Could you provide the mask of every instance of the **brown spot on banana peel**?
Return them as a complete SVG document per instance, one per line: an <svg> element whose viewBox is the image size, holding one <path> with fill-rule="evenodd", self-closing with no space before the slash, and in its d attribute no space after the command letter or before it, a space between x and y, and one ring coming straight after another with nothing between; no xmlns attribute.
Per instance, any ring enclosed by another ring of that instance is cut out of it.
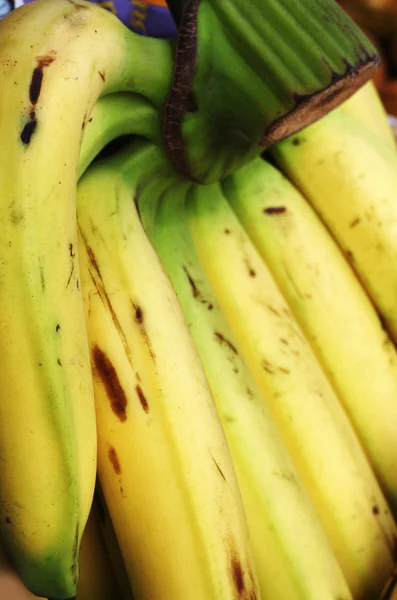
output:
<svg viewBox="0 0 397 600"><path fill-rule="evenodd" d="M238 355L238 351L234 345L227 339L226 339L224 335L218 332L215 332L215 336L218 341L222 344L224 344L234 353L232 354Z"/></svg>
<svg viewBox="0 0 397 600"><path fill-rule="evenodd" d="M264 213L270 215L276 215L285 213L287 209L283 206L279 206L275 207L268 207L264 209L263 210Z"/></svg>
<svg viewBox="0 0 397 600"><path fill-rule="evenodd" d="M245 570L236 550L235 541L231 535L228 542L228 547L230 559L230 573L234 588L236 592L236 598L243 600L257 600L257 590L252 572L250 570Z"/></svg>
<svg viewBox="0 0 397 600"><path fill-rule="evenodd" d="M121 473L121 467L119 459L116 451L114 447L110 447L108 451L108 457L112 465L114 472L118 475L122 474Z"/></svg>
<svg viewBox="0 0 397 600"><path fill-rule="evenodd" d="M245 586L243 574L243 570L241 564L239 560L236 556L233 556L231 562L231 568L233 580L237 591L240 598L245 590Z"/></svg>
<svg viewBox="0 0 397 600"><path fill-rule="evenodd" d="M213 305L207 300L203 297L196 283L185 266L184 265L183 269L188 280L191 288L193 297L203 304L207 305L208 310L212 310L213 309Z"/></svg>
<svg viewBox="0 0 397 600"><path fill-rule="evenodd" d="M145 395L140 385L136 385L136 392L140 401L142 407L145 413L148 413L149 411L149 406Z"/></svg>
<svg viewBox="0 0 397 600"><path fill-rule="evenodd" d="M351 227L349 228L353 228L357 226L361 221L361 219L357 217L357 218L352 221L349 226Z"/></svg>
<svg viewBox="0 0 397 600"><path fill-rule="evenodd" d="M111 405L112 410L117 417L121 422L125 422L127 419L126 407L127 409L127 397L120 383L116 370L107 355L96 345L92 349L91 353L94 366L97 374L101 380Z"/></svg>
<svg viewBox="0 0 397 600"><path fill-rule="evenodd" d="M138 305L133 302L132 303L134 314L134 318L135 322L139 325L142 337L148 349L150 355L154 363L156 359L156 355L154 351L148 334L146 329L144 325L144 313L142 308Z"/></svg>
<svg viewBox="0 0 397 600"><path fill-rule="evenodd" d="M31 110L29 115L29 119L24 126L20 135L20 139L25 146L29 145L37 127L37 121L35 111Z"/></svg>
<svg viewBox="0 0 397 600"><path fill-rule="evenodd" d="M29 89L29 95L30 101L34 106L38 100L40 95L43 78L44 72L43 74L43 69L41 66L37 66L33 71L32 77Z"/></svg>
<svg viewBox="0 0 397 600"><path fill-rule="evenodd" d="M90 263L95 272L95 277L90 268L89 274L97 292L102 302L108 309L111 315L115 327L123 344L124 350L131 367L132 365L132 358L130 348L126 337L105 288L101 272L94 253L92 249L89 245L86 237L80 226L78 225L79 232L83 241Z"/></svg>
<svg viewBox="0 0 397 600"><path fill-rule="evenodd" d="M44 69L54 62L56 53L54 53L36 57L37 65L33 71L29 89L29 98L32 105L36 104L39 98L41 91L44 73Z"/></svg>
<svg viewBox="0 0 397 600"><path fill-rule="evenodd" d="M77 569L78 561L79 539L79 524L77 521L76 527L75 534L72 551L72 561L71 570L73 577L73 581L76 586L77 584L78 576Z"/></svg>
<svg viewBox="0 0 397 600"><path fill-rule="evenodd" d="M218 463L210 451L211 457L217 469L221 476L224 480L226 483L226 478L221 469Z"/></svg>
<svg viewBox="0 0 397 600"><path fill-rule="evenodd" d="M105 74L103 72L99 71L98 70L98 74L101 78L104 83L106 79L106 78Z"/></svg>
<svg viewBox="0 0 397 600"><path fill-rule="evenodd" d="M144 319L142 308L138 305L134 305L135 309L135 319L138 324L142 324Z"/></svg>

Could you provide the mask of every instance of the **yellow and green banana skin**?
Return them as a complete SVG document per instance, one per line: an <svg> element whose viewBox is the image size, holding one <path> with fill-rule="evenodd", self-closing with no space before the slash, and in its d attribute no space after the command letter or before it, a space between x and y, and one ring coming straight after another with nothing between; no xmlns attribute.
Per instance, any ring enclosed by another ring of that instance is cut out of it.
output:
<svg viewBox="0 0 397 600"><path fill-rule="evenodd" d="M341 107L296 135L274 147L271 153L276 163L285 175L296 185L318 213L337 241L380 314L383 324L396 342L397 335L397 153L354 117L344 111Z"/></svg>
<svg viewBox="0 0 397 600"><path fill-rule="evenodd" d="M237 348L236 342L215 295L198 260L190 233L185 204L191 185L176 177L165 190L161 179L140 188L139 206L142 222L170 278L179 299L206 373L215 400L235 466L247 518L262 599L277 600L331 600L352 598L346 582L318 519L260 393ZM160 153L153 148L152 165Z"/></svg>
<svg viewBox="0 0 397 600"><path fill-rule="evenodd" d="M0 253L0 379L2 383L0 409L0 529L7 551L26 586L34 593L56 599L75 597L78 578L77 560L80 541L91 506L96 474L96 432L92 381L79 274L75 208L78 162L83 129L98 96L104 93L127 90L148 97L156 107L162 104L169 80L172 59L169 43L137 37L108 12L90 3L77 0L39 0L15 11L0 22L0 147L2 156L0 218L2 237ZM147 69L146 60L160 61L160 70Z"/></svg>
<svg viewBox="0 0 397 600"><path fill-rule="evenodd" d="M197 600L236 600L240 598L259 598L257 583L244 511L230 453L204 374L173 289L153 248L144 233L133 199L139 191L118 170L104 163L88 171L79 184L78 210L80 263L87 324L93 370L98 434L98 470L101 486L117 536L135 600L176 600L188 597ZM129 168L134 174L134 161Z"/></svg>
<svg viewBox="0 0 397 600"><path fill-rule="evenodd" d="M394 566L396 555L395 543L397 528L388 505L355 433L337 397L271 274L224 197L219 184L210 188L195 187L187 205L189 224L196 251L236 341L237 347L250 370L272 415L319 516L352 592L353 598L371 600L379 595Z"/></svg>
<svg viewBox="0 0 397 600"><path fill-rule="evenodd" d="M346 113L354 119L359 121L363 126L374 134L386 144L393 151L397 151L396 140L392 128L388 121L387 113L375 85L373 81L369 81L340 106L341 111Z"/></svg>
<svg viewBox="0 0 397 600"><path fill-rule="evenodd" d="M336 242L308 202L280 171L261 158L240 170L223 182L222 187L229 202L260 254L272 273L294 316L300 325L345 408L357 432L391 506L397 515L397 402L397 352L391 340L382 327L376 311Z"/></svg>

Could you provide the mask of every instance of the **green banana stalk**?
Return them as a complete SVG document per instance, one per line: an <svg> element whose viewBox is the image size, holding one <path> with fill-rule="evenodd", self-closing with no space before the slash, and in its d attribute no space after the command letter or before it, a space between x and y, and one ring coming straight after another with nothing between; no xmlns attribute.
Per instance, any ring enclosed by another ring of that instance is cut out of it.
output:
<svg viewBox="0 0 397 600"><path fill-rule="evenodd" d="M371 43L334 0L176 0L169 3L180 25L176 49L172 88L167 103L164 120L164 140L168 155L180 172L191 178L206 183L219 180L260 153L263 149L308 125L338 105L372 77L379 63L377 52Z"/></svg>

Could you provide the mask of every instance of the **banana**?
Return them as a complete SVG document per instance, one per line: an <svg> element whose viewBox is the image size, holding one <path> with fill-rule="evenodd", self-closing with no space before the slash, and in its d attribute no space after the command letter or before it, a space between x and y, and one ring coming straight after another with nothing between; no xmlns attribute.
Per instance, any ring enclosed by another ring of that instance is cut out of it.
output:
<svg viewBox="0 0 397 600"><path fill-rule="evenodd" d="M211 388L231 452L242 496L251 538L262 600L337 600L351 598L347 584L315 513L266 406L251 375L236 348L236 343L215 296L198 261L190 234L185 209L186 196L191 185L177 177L170 181L165 177L158 177L140 186L138 206L142 222L173 284L197 348ZM153 149L152 158L148 159L148 171L159 159L160 151Z"/></svg>
<svg viewBox="0 0 397 600"><path fill-rule="evenodd" d="M91 506L96 474L96 435L92 380L76 250L77 242L75 207L78 161L83 130L97 97L112 92L125 91L144 96L159 110L165 101L172 70L172 52L168 42L140 37L132 33L108 12L90 3L77 0L38 0L13 12L0 22L0 149L2 154L0 221L2 240L0 251L0 377L1 384L0 421L0 531L7 551L27 588L35 594L56 599L75 597L78 578L77 559L81 537ZM149 68L155 62L158 68Z"/></svg>
<svg viewBox="0 0 397 600"><path fill-rule="evenodd" d="M99 481L97 480L94 496L94 500L97 506L99 515L99 525L106 548L121 594L122 600L132 600L132 592L124 562L121 553L120 548L111 519L101 488Z"/></svg>
<svg viewBox="0 0 397 600"><path fill-rule="evenodd" d="M114 572L105 547L100 528L100 510L98 506L96 498L94 499L89 516L82 538L79 557L80 563L80 575L77 590L76 600L121 600L122 596L117 583Z"/></svg>
<svg viewBox="0 0 397 600"><path fill-rule="evenodd" d="M121 597L118 591L118 587L104 547L100 532L100 516L96 502L94 500L81 541L79 560L80 564L80 574L77 592L76 600L119 600ZM32 595L23 585L21 581L11 566L8 558L4 549L0 543L0 594L2 598L14 597L14 593L19 600L32 600L38 597ZM132 598L131 594L126 600Z"/></svg>
<svg viewBox="0 0 397 600"><path fill-rule="evenodd" d="M358 120L375 135L384 141L387 146L396 152L396 142L393 131L387 119L387 114L381 99L373 81L369 81L340 106L341 111L346 113L351 117Z"/></svg>
<svg viewBox="0 0 397 600"><path fill-rule="evenodd" d="M346 261L340 249L308 202L278 170L261 158L236 172L221 184L226 197L275 279L294 316L300 325L351 419L391 506L397 515L397 402L397 352L389 337L385 332L371 302Z"/></svg>
<svg viewBox="0 0 397 600"><path fill-rule="evenodd" d="M188 597L194 600L218 600L257 599L259 595L244 511L230 453L205 376L173 289L152 246L144 233L133 198L140 193L134 179L139 170L139 163L146 165L149 155L144 145L139 153L129 148L119 161L97 163L80 180L78 194L79 253L85 309L93 371L98 434L98 475L120 547L134 596L138 600L176 600Z"/></svg>
<svg viewBox="0 0 397 600"><path fill-rule="evenodd" d="M396 556L397 529L386 501L353 429L340 403L267 267L264 263L222 193L218 184L207 188L195 187L188 198L187 211L192 238L199 259L212 287L236 341L236 347L249 367L279 430L318 514L347 580L353 596L357 600L372 599L379 594L392 570Z"/></svg>
<svg viewBox="0 0 397 600"><path fill-rule="evenodd" d="M396 570L393 575L388 582L381 596L380 600L397 600L397 570Z"/></svg>
<svg viewBox="0 0 397 600"><path fill-rule="evenodd" d="M275 146L270 153L274 161L288 178L297 186L321 217L341 247L346 257L380 313L382 322L396 343L397 335L397 156L382 141L353 117L341 110L337 109L298 134Z"/></svg>

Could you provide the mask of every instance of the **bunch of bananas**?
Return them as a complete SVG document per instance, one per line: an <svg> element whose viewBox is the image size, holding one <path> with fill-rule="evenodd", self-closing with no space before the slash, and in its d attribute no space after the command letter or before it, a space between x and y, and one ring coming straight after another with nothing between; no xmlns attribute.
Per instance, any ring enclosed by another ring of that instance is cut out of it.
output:
<svg viewBox="0 0 397 600"><path fill-rule="evenodd" d="M206 28L199 28L200 60L193 74L196 55L188 55L186 74L192 89L184 88L181 68L168 41L136 37L109 13L82 0L38 0L8 15L0 24L0 508L1 569L15 570L31 594L56 600L152 600L374 600L392 598L397 558L397 258L397 148L382 105L371 81L352 93L372 76L376 58L350 22L338 29L343 13L326 0L305 3L314 7L308 23L317 31L320 18L337 32L337 41L319 37L317 55L307 34L303 37L315 67L304 66L306 90L312 94L312 103L287 87L302 64L283 40L279 61L289 64L272 79L274 55L260 48L258 30L265 27L270 48L269 20L248 21L252 30L245 47L238 35L235 2L201 1L199 19L228 25L215 52ZM296 40L307 16L301 3L292 20L287 0L269 0L269 13L285 32L292 26ZM214 127L239 76L246 87L243 112L236 101ZM187 53L186 31L193 27L192 2L187 3L177 54ZM253 66L235 73L225 64L229 52L232 64ZM324 70L324 53L340 53ZM257 130L265 112L268 119L264 133ZM257 75L265 65L267 78L260 82ZM351 83L342 85L344 69ZM352 68L356 51L360 65ZM321 106L330 110L320 118Z"/></svg>

